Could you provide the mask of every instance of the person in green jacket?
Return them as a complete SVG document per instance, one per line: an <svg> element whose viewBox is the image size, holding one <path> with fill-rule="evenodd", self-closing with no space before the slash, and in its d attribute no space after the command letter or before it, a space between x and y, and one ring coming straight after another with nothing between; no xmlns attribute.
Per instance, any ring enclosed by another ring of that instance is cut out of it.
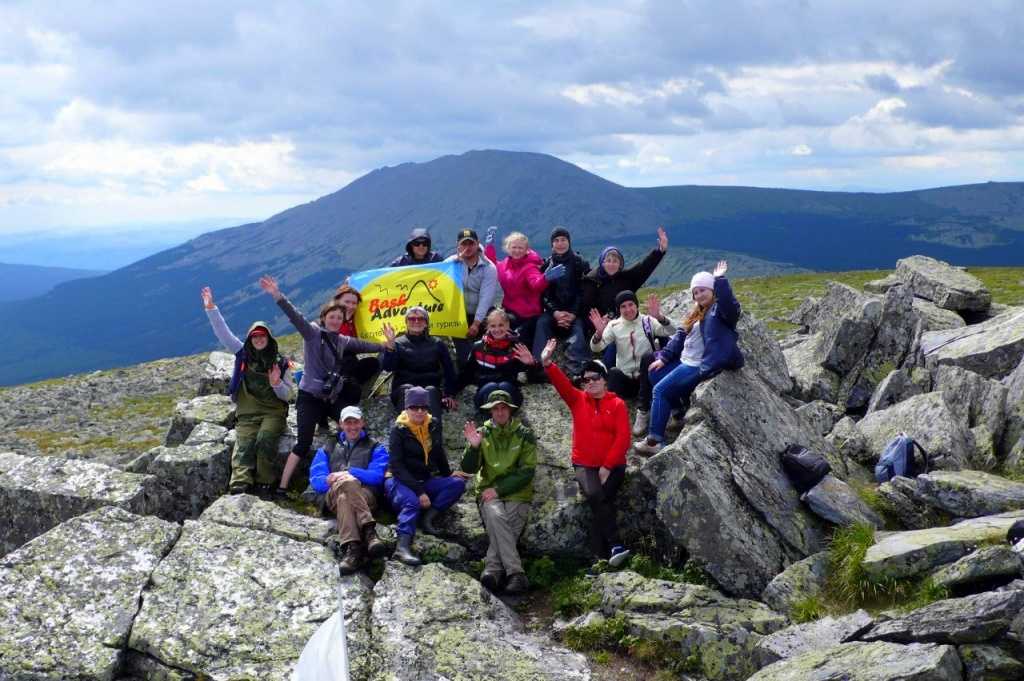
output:
<svg viewBox="0 0 1024 681"><path fill-rule="evenodd" d="M464 431L467 444L460 468L463 473L480 473L477 485L478 507L490 542L480 582L492 592L500 591L503 585L506 593L517 594L525 592L529 586L517 549L517 541L526 524L533 495L533 481L536 465L536 438L531 429L512 414L518 408L507 391L494 390L481 408L490 411L492 417L478 429L473 421L466 422Z"/></svg>

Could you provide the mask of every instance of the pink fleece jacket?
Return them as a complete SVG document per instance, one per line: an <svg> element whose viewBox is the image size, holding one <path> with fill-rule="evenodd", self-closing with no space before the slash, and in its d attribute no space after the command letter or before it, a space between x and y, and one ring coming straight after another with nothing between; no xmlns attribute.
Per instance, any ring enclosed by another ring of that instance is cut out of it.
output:
<svg viewBox="0 0 1024 681"><path fill-rule="evenodd" d="M540 315L542 311L541 295L546 288L548 283L540 269L543 259L531 248L524 257L517 259L507 257L499 262L496 257L496 251L493 244L488 244L485 249L485 255L496 264L498 272L498 280L504 295L502 306L522 319Z"/></svg>

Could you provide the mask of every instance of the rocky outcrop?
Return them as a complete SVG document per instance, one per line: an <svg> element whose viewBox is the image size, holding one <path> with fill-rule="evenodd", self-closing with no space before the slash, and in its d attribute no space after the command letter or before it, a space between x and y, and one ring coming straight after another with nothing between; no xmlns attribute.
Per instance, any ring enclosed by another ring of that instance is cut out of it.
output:
<svg viewBox="0 0 1024 681"><path fill-rule="evenodd" d="M1017 307L984 322L958 329L946 331L935 331L922 334L920 345L922 355L927 366L955 365L989 378L1000 379L1012 372L1024 356L1024 309Z"/></svg>
<svg viewBox="0 0 1024 681"><path fill-rule="evenodd" d="M970 518L1024 509L1024 484L985 472L966 470L962 471L935 471L915 478L918 499L955 517Z"/></svg>
<svg viewBox="0 0 1024 681"><path fill-rule="evenodd" d="M844 482L829 474L807 492L801 496L801 500L819 517L837 526L850 526L856 524L867 524L879 528L883 527L883 521L873 510L864 503L853 489Z"/></svg>
<svg viewBox="0 0 1024 681"><path fill-rule="evenodd" d="M842 417L841 411L834 405L821 400L816 400L796 408L796 413L803 417L814 432L823 437L830 433L838 420Z"/></svg>
<svg viewBox="0 0 1024 681"><path fill-rule="evenodd" d="M70 520L40 536L0 560L0 679L54 679L111 680L119 677L125 647L142 592L158 562L170 549L180 533L177 525L151 517L137 516L117 507L104 507Z"/></svg>
<svg viewBox="0 0 1024 681"><path fill-rule="evenodd" d="M938 307L934 303L915 296L913 300L914 309L919 313L922 323L922 331L936 331L961 328L967 325L965 320L956 312Z"/></svg>
<svg viewBox="0 0 1024 681"><path fill-rule="evenodd" d="M940 365L934 370L933 391L944 391L947 402L954 411L967 414L969 427L985 426L997 442L1001 437L1005 422L1005 414L1008 389L1000 383L959 367L951 365Z"/></svg>
<svg viewBox="0 0 1024 681"><path fill-rule="evenodd" d="M1006 458L1015 448L1018 452L1018 464L1009 468L1020 468L1020 457L1024 456L1024 357L1016 369L1001 382L1007 388L1005 429L1000 447L1000 454Z"/></svg>
<svg viewBox="0 0 1024 681"><path fill-rule="evenodd" d="M950 588L954 588L991 580L1001 580L1008 581L1022 576L1022 558L1008 546L993 546L979 549L950 564L938 569L929 576L935 585Z"/></svg>
<svg viewBox="0 0 1024 681"><path fill-rule="evenodd" d="M200 423L206 422L228 428L233 428L235 421L235 405L227 395L219 394L197 397L190 400L176 403L171 424L165 437L164 444L170 448L184 443L195 427Z"/></svg>
<svg viewBox="0 0 1024 681"><path fill-rule="evenodd" d="M172 447L158 447L147 453L149 460L143 472L157 476L171 492L172 504L161 514L174 519L197 518L203 510L227 491L230 475L230 458L231 448L222 442L209 442L197 445L183 445Z"/></svg>
<svg viewBox="0 0 1024 681"><path fill-rule="evenodd" d="M202 367L197 392L197 396L214 395L226 395L234 367L235 357L229 353L221 351L215 351L210 353L207 360Z"/></svg>
<svg viewBox="0 0 1024 681"><path fill-rule="evenodd" d="M931 374L925 370L917 369L898 369L890 372L877 386L868 404L866 414L885 409L917 395L923 394L931 390Z"/></svg>
<svg viewBox="0 0 1024 681"><path fill-rule="evenodd" d="M772 609L785 614L790 615L797 604L817 597L824 591L829 569L829 556L827 551L822 551L794 563L773 578L765 588L760 597Z"/></svg>
<svg viewBox="0 0 1024 681"><path fill-rule="evenodd" d="M867 632L860 636L862 640L870 641L883 640L893 642L929 642L949 644L981 643L1000 639L1009 632L1017 636L1024 632L1024 619L1021 615L1021 609L1024 605L1024 591L1008 590L997 592L988 592L960 598L942 600L910 612L903 616L877 623Z"/></svg>
<svg viewBox="0 0 1024 681"><path fill-rule="evenodd" d="M381 656L378 677L397 681L442 678L456 679L489 678L516 681L583 681L591 677L585 658L553 644L541 637L525 633L518 616L472 578L435 563L415 569L390 560L382 577L374 589L371 624L376 646Z"/></svg>
<svg viewBox="0 0 1024 681"><path fill-rule="evenodd" d="M985 644L967 644L958 647L958 651L964 666L964 681L1013 681L1024 678L1024 664L1014 658L998 646Z"/></svg>
<svg viewBox="0 0 1024 681"><path fill-rule="evenodd" d="M867 643L852 642L836 646L812 651L790 659L781 661L767 667L750 677L748 681L808 681L812 679L852 681L962 681L962 666L954 646L930 644L914 644L904 645L882 642Z"/></svg>
<svg viewBox="0 0 1024 681"><path fill-rule="evenodd" d="M299 541L311 541L325 545L336 529L336 521L302 515L251 495L240 494L221 497L205 510L199 518L204 522L211 522L233 527L246 528L276 534Z"/></svg>
<svg viewBox="0 0 1024 681"><path fill-rule="evenodd" d="M939 308L957 311L984 311L991 305L991 294L980 280L964 271L938 260L922 255L915 255L898 261L895 274L915 296L931 301Z"/></svg>
<svg viewBox="0 0 1024 681"><path fill-rule="evenodd" d="M968 431L967 415L953 410L943 392L934 392L910 398L883 410L870 413L856 425L864 437L868 450L865 454L872 460L876 460L888 442L901 432L909 435L919 442L928 453L933 466L946 469L956 470L970 466L974 453L973 439Z"/></svg>
<svg viewBox="0 0 1024 681"><path fill-rule="evenodd" d="M125 472L99 463L50 457L32 457L0 452L0 519L0 556L67 520L104 506L116 506L141 515L159 515L168 509L170 497L156 477Z"/></svg>
<svg viewBox="0 0 1024 681"><path fill-rule="evenodd" d="M874 620L865 610L859 610L851 614L838 617L824 617L816 621L785 628L762 639L756 646L756 654L759 667L764 667L780 660L792 658L812 651L835 646L853 640L873 624Z"/></svg>

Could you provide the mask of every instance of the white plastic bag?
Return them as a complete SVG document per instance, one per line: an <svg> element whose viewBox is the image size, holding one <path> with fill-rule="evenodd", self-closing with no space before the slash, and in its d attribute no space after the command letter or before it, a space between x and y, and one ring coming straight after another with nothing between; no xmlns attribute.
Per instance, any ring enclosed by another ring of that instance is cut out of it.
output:
<svg viewBox="0 0 1024 681"><path fill-rule="evenodd" d="M336 612L323 622L304 647L292 675L292 681L350 681L346 632L343 614L344 610L341 589L339 585L338 594L339 607Z"/></svg>

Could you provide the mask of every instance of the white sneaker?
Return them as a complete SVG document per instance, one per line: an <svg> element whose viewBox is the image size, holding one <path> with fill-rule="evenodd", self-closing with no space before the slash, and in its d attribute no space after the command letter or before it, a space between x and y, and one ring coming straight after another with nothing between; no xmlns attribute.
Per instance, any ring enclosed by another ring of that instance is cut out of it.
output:
<svg viewBox="0 0 1024 681"><path fill-rule="evenodd" d="M610 557L607 563L612 567L617 568L622 566L629 558L631 554L630 550L620 545L618 545L612 548Z"/></svg>
<svg viewBox="0 0 1024 681"><path fill-rule="evenodd" d="M633 443L633 449L635 453L645 456L650 456L659 452L664 446L661 442L650 444L646 438L644 438Z"/></svg>
<svg viewBox="0 0 1024 681"><path fill-rule="evenodd" d="M638 437L643 436L647 431L649 423L649 411L642 411L638 409L632 426L632 435Z"/></svg>

